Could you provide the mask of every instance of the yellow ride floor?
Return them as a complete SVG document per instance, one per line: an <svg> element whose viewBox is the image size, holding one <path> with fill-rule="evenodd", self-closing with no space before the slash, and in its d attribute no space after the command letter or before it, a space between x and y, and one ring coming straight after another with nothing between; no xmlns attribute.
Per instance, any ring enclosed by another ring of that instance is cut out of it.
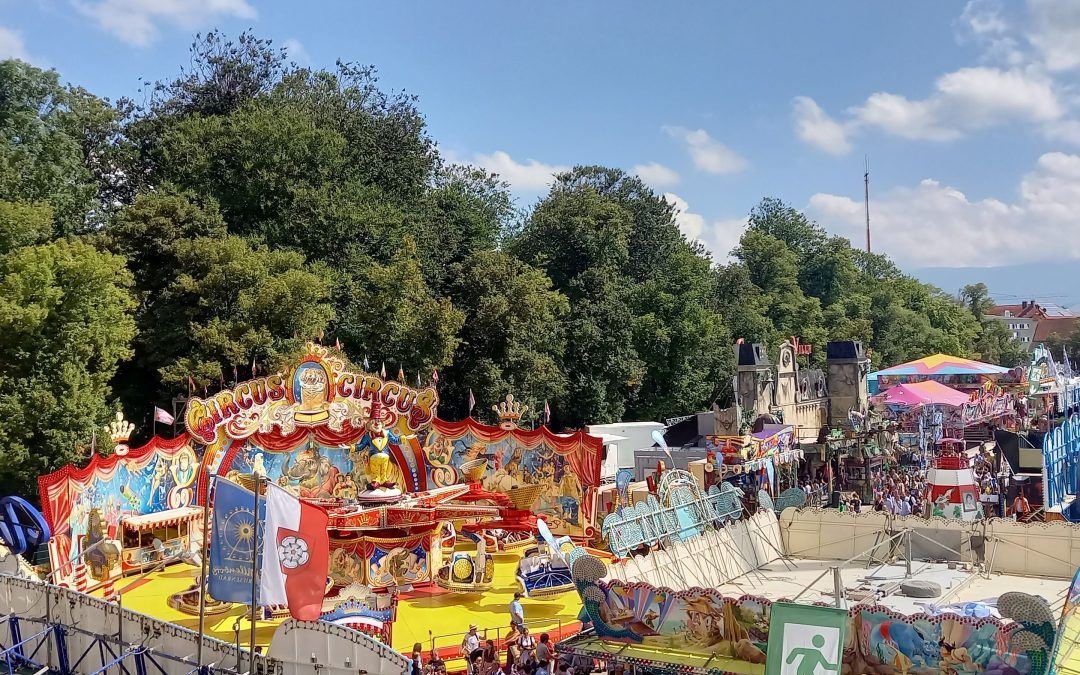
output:
<svg viewBox="0 0 1080 675"><path fill-rule="evenodd" d="M519 558L515 555L497 555L496 560L495 585L492 590L482 594L470 595L448 593L437 587L417 590L399 599L396 621L393 626L392 647L407 656L416 642L421 642L426 656L433 642L436 649L452 648L455 656L464 634L472 622L478 625L481 635L496 640L505 635L509 624L509 605L518 586L514 576ZM114 584L117 590L136 584L123 593L123 607L192 629L198 629L198 617L175 610L168 605L168 596L193 586L197 570L189 565L177 564L153 573L136 583L132 576ZM581 606L577 592L571 592L541 601L522 599L527 624L533 633L556 632L562 627L565 635L574 632ZM226 613L206 616L206 634L223 641L235 642L234 624L240 619L240 646L247 647L250 625L243 605L235 605ZM258 645L268 645L280 621L257 622L256 641ZM100 597L103 591L97 590L91 594Z"/></svg>

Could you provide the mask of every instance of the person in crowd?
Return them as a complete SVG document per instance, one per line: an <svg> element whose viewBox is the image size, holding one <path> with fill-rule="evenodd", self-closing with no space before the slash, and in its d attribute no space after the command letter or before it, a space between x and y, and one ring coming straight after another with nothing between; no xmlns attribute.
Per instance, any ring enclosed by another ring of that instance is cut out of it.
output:
<svg viewBox="0 0 1080 675"><path fill-rule="evenodd" d="M553 654L551 647L550 637L548 633L542 633L536 648L536 660L540 663L546 662L551 663Z"/></svg>
<svg viewBox="0 0 1080 675"><path fill-rule="evenodd" d="M487 639L483 648L480 672L480 675L495 675L500 672L498 651L493 640Z"/></svg>
<svg viewBox="0 0 1080 675"><path fill-rule="evenodd" d="M518 629L520 633L518 640L518 646L520 650L520 655L519 660L525 663L533 661L537 643L535 639L530 633L526 626L522 625Z"/></svg>
<svg viewBox="0 0 1080 675"><path fill-rule="evenodd" d="M476 675L472 668L475 653L479 650L481 645L478 633L478 626L475 624L471 624L461 643L460 650L461 656L467 660L469 675Z"/></svg>
<svg viewBox="0 0 1080 675"><path fill-rule="evenodd" d="M1013 512L1017 521L1026 522L1030 516L1031 510L1030 504L1023 490L1021 488L1013 502Z"/></svg>
<svg viewBox="0 0 1080 675"><path fill-rule="evenodd" d="M422 643L416 642L413 647L410 664L410 675L422 675L424 671L424 665L422 661Z"/></svg>
<svg viewBox="0 0 1080 675"><path fill-rule="evenodd" d="M524 611L521 603L522 593L520 592L515 592L513 601L509 604L510 619L512 624L517 625L520 629L524 624Z"/></svg>
<svg viewBox="0 0 1080 675"><path fill-rule="evenodd" d="M509 628L505 641L507 653L506 663L504 671L507 675L512 675L516 670L517 664L519 660L520 649L518 643L520 636L517 625L512 623Z"/></svg>

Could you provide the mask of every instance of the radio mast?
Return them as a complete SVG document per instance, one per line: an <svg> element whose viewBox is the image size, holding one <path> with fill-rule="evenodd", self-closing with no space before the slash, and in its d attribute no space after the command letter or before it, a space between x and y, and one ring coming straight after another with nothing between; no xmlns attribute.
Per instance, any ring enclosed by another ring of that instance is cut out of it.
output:
<svg viewBox="0 0 1080 675"><path fill-rule="evenodd" d="M871 236L870 223L869 200L869 167L868 156L864 156L864 201L866 229L866 249L869 254L871 251Z"/></svg>

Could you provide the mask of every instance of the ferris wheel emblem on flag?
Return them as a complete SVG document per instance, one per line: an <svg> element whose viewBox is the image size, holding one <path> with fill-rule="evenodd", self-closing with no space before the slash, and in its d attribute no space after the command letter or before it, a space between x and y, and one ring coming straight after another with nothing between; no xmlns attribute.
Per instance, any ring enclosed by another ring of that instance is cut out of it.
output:
<svg viewBox="0 0 1080 675"><path fill-rule="evenodd" d="M309 560L308 545L306 541L296 536L288 536L283 539L278 546L279 558L282 566L287 569L294 569L302 566Z"/></svg>

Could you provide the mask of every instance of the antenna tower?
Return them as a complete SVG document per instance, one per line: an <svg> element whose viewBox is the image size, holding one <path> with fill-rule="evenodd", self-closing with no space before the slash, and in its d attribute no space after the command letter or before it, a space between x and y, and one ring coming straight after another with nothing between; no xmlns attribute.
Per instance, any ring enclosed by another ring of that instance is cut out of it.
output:
<svg viewBox="0 0 1080 675"><path fill-rule="evenodd" d="M868 156L864 156L864 201L866 229L866 249L869 254L871 251L871 236L870 223L869 200L869 165Z"/></svg>

